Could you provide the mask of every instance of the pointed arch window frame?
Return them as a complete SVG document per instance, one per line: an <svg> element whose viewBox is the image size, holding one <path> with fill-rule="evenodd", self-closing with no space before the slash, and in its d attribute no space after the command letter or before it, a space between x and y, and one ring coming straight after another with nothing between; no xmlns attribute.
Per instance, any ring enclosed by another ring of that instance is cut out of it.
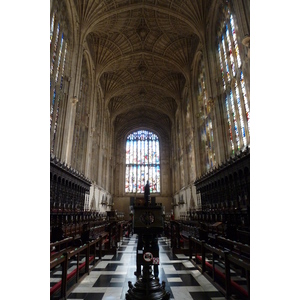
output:
<svg viewBox="0 0 300 300"><path fill-rule="evenodd" d="M138 130L132 132L126 137L125 146L125 193L143 194L145 185L148 179L149 181L150 189L150 193L161 193L161 187L160 144L158 136L153 132L146 130Z"/></svg>

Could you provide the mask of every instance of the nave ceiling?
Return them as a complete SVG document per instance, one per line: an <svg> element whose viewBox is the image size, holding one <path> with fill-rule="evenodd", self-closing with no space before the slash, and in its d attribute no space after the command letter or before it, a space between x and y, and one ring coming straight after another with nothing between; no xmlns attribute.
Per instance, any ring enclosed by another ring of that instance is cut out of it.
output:
<svg viewBox="0 0 300 300"><path fill-rule="evenodd" d="M142 127L154 130L163 138L171 139L171 128L174 122L177 108L183 104L184 95L191 82L191 68L196 52L200 51L207 17L216 1L197 0L74 0L73 7L76 12L82 35L94 65L96 74L96 84L100 87L105 106L109 111L116 137L123 137L128 131Z"/></svg>

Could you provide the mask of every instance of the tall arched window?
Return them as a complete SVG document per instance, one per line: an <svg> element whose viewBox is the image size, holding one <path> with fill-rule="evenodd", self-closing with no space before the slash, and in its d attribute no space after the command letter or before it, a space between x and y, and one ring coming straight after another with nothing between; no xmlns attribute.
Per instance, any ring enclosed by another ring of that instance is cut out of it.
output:
<svg viewBox="0 0 300 300"><path fill-rule="evenodd" d="M151 132L144 130L139 130L128 135L126 141L126 163L125 186L125 193L143 193L145 184L149 179L150 193L160 192L160 161L159 140L157 135Z"/></svg>
<svg viewBox="0 0 300 300"><path fill-rule="evenodd" d="M192 123L191 119L192 115L192 108L189 99L187 99L187 103L186 120L186 134L187 152L189 164L189 169L188 174L189 178L189 182L194 181L195 181L196 177L195 168L195 161L194 142L194 136L192 127Z"/></svg>
<svg viewBox="0 0 300 300"><path fill-rule="evenodd" d="M222 88L224 96L225 117L227 121L228 135L232 153L246 147L250 141L250 111L242 69L242 64L237 37L237 33L236 22L234 16L231 12L230 6L230 2L227 0L223 10L223 21L220 26L218 36L217 54L219 61L220 73L222 80Z"/></svg>
<svg viewBox="0 0 300 300"><path fill-rule="evenodd" d="M215 154L214 141L213 129L211 108L211 104L207 98L205 71L203 60L202 58L199 66L198 87L198 109L200 120L199 124L200 126L198 130L201 132L201 149L204 156L203 160L204 160L207 171L215 166L216 162Z"/></svg>
<svg viewBox="0 0 300 300"><path fill-rule="evenodd" d="M50 53L51 57L50 66L50 125L51 147L51 152L55 151L54 150L55 141L58 123L61 104L64 95L63 91L65 70L65 66L67 57L68 49L68 45L65 38L63 30L55 13L54 12L51 19L50 34Z"/></svg>

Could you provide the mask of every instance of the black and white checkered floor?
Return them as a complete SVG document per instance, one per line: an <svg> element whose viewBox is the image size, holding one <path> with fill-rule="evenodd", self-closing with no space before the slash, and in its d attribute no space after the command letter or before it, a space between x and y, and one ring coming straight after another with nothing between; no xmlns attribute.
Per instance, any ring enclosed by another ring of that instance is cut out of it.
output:
<svg viewBox="0 0 300 300"><path fill-rule="evenodd" d="M137 235L134 235L129 238L124 238L118 250L116 255L105 255L92 270L69 295L66 299L71 300L77 299L86 300L108 300L125 299L126 292L128 291L128 281L132 281L133 285L137 280L133 273L136 269L136 257ZM162 236L159 240L159 253L160 257L159 274L160 283L165 280L165 288L171 295L170 300L186 300L190 299L199 300L225 300L221 293L209 282L189 260L187 256L180 254L173 255L167 239ZM55 284L57 279L54 271L51 277L51 284Z"/></svg>

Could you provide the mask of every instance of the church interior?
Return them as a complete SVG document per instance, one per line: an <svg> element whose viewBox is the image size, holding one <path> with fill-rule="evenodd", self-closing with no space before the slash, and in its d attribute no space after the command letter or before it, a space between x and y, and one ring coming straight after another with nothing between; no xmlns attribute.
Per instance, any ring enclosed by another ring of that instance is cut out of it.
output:
<svg viewBox="0 0 300 300"><path fill-rule="evenodd" d="M113 299L250 299L250 28L250 0L50 0L50 299L88 300ZM134 283L141 281L137 267L142 260L143 277L147 274L150 259L151 282L158 286L159 291L140 293ZM140 248L140 237L145 235L141 227L154 236L152 246ZM144 191L147 180L150 187L150 195L145 195Z"/></svg>

